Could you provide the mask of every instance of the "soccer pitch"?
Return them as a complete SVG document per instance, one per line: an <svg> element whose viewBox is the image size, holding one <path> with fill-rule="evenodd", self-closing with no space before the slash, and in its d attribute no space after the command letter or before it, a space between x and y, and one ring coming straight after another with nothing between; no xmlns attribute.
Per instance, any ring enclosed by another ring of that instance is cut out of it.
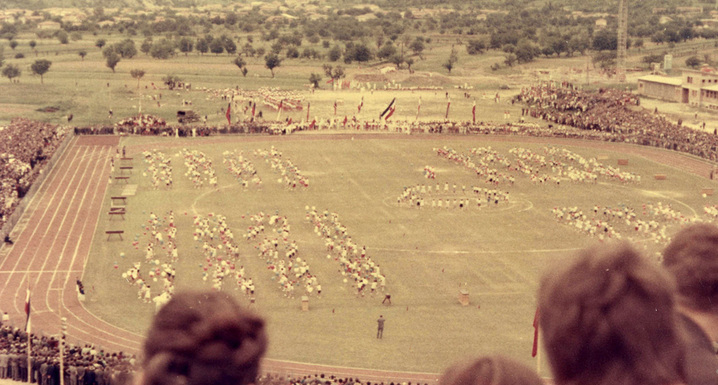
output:
<svg viewBox="0 0 718 385"><path fill-rule="evenodd" d="M179 259L174 263L176 288L211 288L211 270L196 235L195 217L224 216L240 250L235 265L244 267L256 286L254 305L230 277L224 280L221 287L267 318L271 345L267 357L332 365L438 373L454 360L481 354L504 354L535 367L531 354L536 291L541 274L554 264L567 260L575 250L599 241L599 237L556 217L553 208L579 208L589 219L604 219L603 209L634 212L639 220L658 226L649 231L637 230L629 218L609 219L614 234L633 241L652 259L665 243L654 236L662 229L670 236L680 224L693 219L710 220L703 207L717 204L712 196L702 196L701 188L712 187L714 182L630 153L631 146L615 145L610 149L589 148L570 140L546 145L541 139L474 136L421 136L344 134L333 137L303 133L285 137L258 137L238 136L194 138L127 137L121 143L133 159L129 183L138 185L136 195L128 197L125 220L108 215L112 196L122 195L125 184L113 182L109 187L83 279L89 291L86 306L94 314L128 331L145 332L155 308L139 300L137 286L131 286L121 275L139 261L143 277L152 285L152 296L160 294L161 284L148 276L150 264L145 263L145 246L151 241L146 226L153 212L163 224L170 211L174 213ZM308 312L301 311L302 286L296 288L294 298L286 298L265 258L259 257L257 247L264 238L284 237L265 222L265 232L250 240L244 239L252 216L259 213L286 216L291 227L288 236L323 287L320 299L312 292ZM383 293L358 295L351 278L341 274L336 259L328 257L325 242L306 219L308 207L337 214L348 235L381 268L393 304L382 305ZM580 169L579 159L595 158L599 164L641 177L639 181L620 181L614 177L599 176L595 182L570 182L568 174L558 175L557 170ZM211 162L217 177L217 187L196 187L186 174L182 150L203 152ZM258 152L273 148L294 164L309 181L309 187L288 188L277 180L282 177ZM142 152L156 149L172 160L173 186L154 189ZM244 188L222 163L226 152L240 153L253 164L263 184ZM437 148L449 148L477 165L483 162L514 180L504 179L492 186L465 164L437 155ZM429 185L422 208L396 201L407 186ZM488 202L481 194L479 209L472 187L509 192L508 201ZM509 170L497 157L548 178L545 182L532 181L526 172ZM376 340L376 320L381 313L387 320L383 340ZM458 300L460 286L469 289L471 305L463 307ZM106 230L123 229L124 240L107 241ZM436 173L435 179L426 179L424 169L429 165ZM168 262L157 248L155 258ZM619 159L629 161L627 165L616 166ZM441 198L443 207L431 206ZM455 204L464 200L467 209Z"/></svg>

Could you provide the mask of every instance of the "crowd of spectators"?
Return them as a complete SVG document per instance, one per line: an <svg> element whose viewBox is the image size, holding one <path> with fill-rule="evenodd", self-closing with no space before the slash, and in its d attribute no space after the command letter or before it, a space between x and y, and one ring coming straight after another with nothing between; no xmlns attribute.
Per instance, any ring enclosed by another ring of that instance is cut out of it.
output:
<svg viewBox="0 0 718 385"><path fill-rule="evenodd" d="M63 340L56 338L30 333L31 353L29 363L27 352L28 335L24 329L3 324L0 328L0 379L9 379L17 381L27 382L29 377L32 383L43 385L60 385L60 350ZM136 368L136 358L132 355L126 355L121 352L107 352L97 349L91 345L82 346L70 344L65 344L63 365L64 371L64 383L72 385L121 385L126 383L131 377Z"/></svg>
<svg viewBox="0 0 718 385"><path fill-rule="evenodd" d="M656 110L652 111L638 107L639 101L633 94L615 89L601 89L596 92L580 91L568 83L547 83L523 89L517 97L517 100L525 103L529 106L523 110L524 115L542 119L561 125L579 128L581 132L590 131L604 133L613 140L669 149L692 154L713 161L718 160L718 135L683 126L680 122L674 123Z"/></svg>
<svg viewBox="0 0 718 385"><path fill-rule="evenodd" d="M0 128L0 227L2 227L40 174L40 171L49 160L64 138L65 134L63 129L54 125L25 119L17 118L8 125Z"/></svg>
<svg viewBox="0 0 718 385"><path fill-rule="evenodd" d="M160 124L150 125L139 133L131 126L76 128L75 134L105 134L109 133L128 134L195 136L222 134L287 134L292 132L334 129L439 134L465 134L484 135L488 134L570 138L630 143L663 148L688 153L713 161L718 160L718 135L693 129L671 121L656 111L650 111L639 107L639 99L631 93L614 89L601 89L595 92L579 90L568 83L546 83L523 89L514 100L528 105L522 111L520 122L498 124L452 120L427 121L383 120L362 120L343 118L336 118L297 122L293 122L289 119L277 121L248 119L244 122L213 126L202 124L192 126ZM524 123L526 115L552 122L546 127Z"/></svg>

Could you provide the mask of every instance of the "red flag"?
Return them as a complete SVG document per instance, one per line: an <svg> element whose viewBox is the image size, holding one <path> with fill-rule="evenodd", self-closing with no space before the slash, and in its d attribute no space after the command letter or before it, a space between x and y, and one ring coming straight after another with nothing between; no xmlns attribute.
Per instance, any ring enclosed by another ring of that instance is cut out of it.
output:
<svg viewBox="0 0 718 385"><path fill-rule="evenodd" d="M312 120L312 121L309 127L311 129L313 129L314 128L316 123L316 119Z"/></svg>
<svg viewBox="0 0 718 385"><path fill-rule="evenodd" d="M336 115L337 111L337 102L335 101L333 106L334 108L334 115Z"/></svg>
<svg viewBox="0 0 718 385"><path fill-rule="evenodd" d="M539 308L537 307L533 323L534 331L534 335L532 353L532 357L536 357L538 350L538 348L539 328L540 316Z"/></svg>
<svg viewBox="0 0 718 385"><path fill-rule="evenodd" d="M385 121L389 121L387 120L392 116L395 111L395 106L392 106L385 117Z"/></svg>
<svg viewBox="0 0 718 385"><path fill-rule="evenodd" d="M26 314L26 323L25 328L26 332L30 333L31 331L31 324L30 319L31 305L30 300L31 296L29 286L26 290L25 312Z"/></svg>
<svg viewBox="0 0 718 385"><path fill-rule="evenodd" d="M284 99L280 100L279 107L278 105L278 110L281 111L283 107L283 100Z"/></svg>
<svg viewBox="0 0 718 385"><path fill-rule="evenodd" d="M346 115L343 121L343 126L346 126L348 119Z"/></svg>
<svg viewBox="0 0 718 385"><path fill-rule="evenodd" d="M252 115L253 119L255 117L256 107L256 103L252 103Z"/></svg>
<svg viewBox="0 0 718 385"><path fill-rule="evenodd" d="M310 108L310 104L308 101L307 108L307 116L306 121L309 121L309 114Z"/></svg>
<svg viewBox="0 0 718 385"><path fill-rule="evenodd" d="M228 103L228 106L226 112L226 118L228 122L228 124L231 124L231 103Z"/></svg>
<svg viewBox="0 0 718 385"><path fill-rule="evenodd" d="M472 118L473 116L472 120L475 125L475 119L476 121L475 117L476 111L476 102L474 101L472 109Z"/></svg>
<svg viewBox="0 0 718 385"><path fill-rule="evenodd" d="M362 98L360 104L358 106L358 113L360 113L363 106L364 99L362 95Z"/></svg>
<svg viewBox="0 0 718 385"><path fill-rule="evenodd" d="M291 125L292 121L292 120L291 116L288 120L287 125Z"/></svg>
<svg viewBox="0 0 718 385"><path fill-rule="evenodd" d="M447 106L446 110L445 119L448 119L449 111L451 102L449 98L449 101L447 102Z"/></svg>

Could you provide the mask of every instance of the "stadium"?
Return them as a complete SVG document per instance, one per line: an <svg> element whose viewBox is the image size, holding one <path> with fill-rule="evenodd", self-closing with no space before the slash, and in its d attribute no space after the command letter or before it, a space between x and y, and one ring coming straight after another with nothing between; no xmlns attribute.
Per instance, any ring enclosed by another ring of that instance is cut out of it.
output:
<svg viewBox="0 0 718 385"><path fill-rule="evenodd" d="M648 98L632 88L646 68L627 73L628 84L614 76L603 47L592 57L582 51L545 51L550 34L540 35L544 58L521 61L516 55L531 44L482 45L482 30L438 30L423 36L434 17L447 25L449 10L421 10L400 16L407 30L350 41L309 32L301 56L289 36L303 23L264 4L234 20L209 6L197 20L173 9L128 18L121 7L88 16L99 26L92 38L79 39L82 23L71 42L54 42L42 29L55 23L42 15L8 16L31 20L13 34L13 59L0 54L6 83L0 84L0 228L0 381L44 377L43 385L123 385L144 364L143 347L157 314L178 293L191 290L225 294L266 321L267 347L256 384L437 384L443 370L468 357L508 357L551 383L555 377L538 334L541 278L573 264L582 250L628 240L653 268L664 262L662 253L678 231L697 223L715 223L718 216L715 179L718 142L713 113L692 104L703 91L710 103L718 77L710 68L688 70L684 81L651 74L638 87L679 103ZM370 14L389 18L373 5L333 15L360 33L374 27ZM702 38L670 46L671 53L696 56L714 50L714 39ZM662 56L662 41L628 50L629 62L637 64L639 54ZM480 13L464 9L472 23L491 24L504 12ZM191 35L163 31L176 20L193 22ZM240 29L250 16L267 22L253 31ZM199 49L217 40L227 53ZM599 19L587 22L600 40ZM362 46L378 58L361 60ZM27 67L40 79L20 77ZM584 35L576 33L566 39L578 44ZM338 50L346 69L330 55ZM141 54L133 47L145 35ZM0 36L13 29L2 22ZM581 21L581 13L564 16Z"/></svg>
<svg viewBox="0 0 718 385"><path fill-rule="evenodd" d="M163 293L173 287L224 290L268 318L271 340L266 369L274 373L298 375L328 373L378 380L434 381L443 367L463 356L479 353L500 353L536 366L531 354L536 283L541 272L588 244L616 238L633 240L656 258L674 230L689 222L714 220L709 162L679 152L609 141L544 137L541 130L519 126L467 125L466 133L410 134L351 129L298 131L290 135L248 134L177 138L162 136L110 135L65 135L44 176L5 246L2 273L8 279L1 296L15 301L2 303L16 322L24 317L25 290L32 290L32 328L57 336L66 317L67 340L75 344L91 343L106 351L139 352L143 335ZM363 280L340 260L348 240L351 253L382 267L380 285L356 287ZM384 339L374 339L375 319L381 314L388 320ZM509 129L488 135L483 130ZM285 262L290 274L279 273ZM579 170L590 163L591 173ZM279 279L289 275L289 285ZM85 294L79 296L78 280ZM390 293L390 305L382 301Z"/></svg>

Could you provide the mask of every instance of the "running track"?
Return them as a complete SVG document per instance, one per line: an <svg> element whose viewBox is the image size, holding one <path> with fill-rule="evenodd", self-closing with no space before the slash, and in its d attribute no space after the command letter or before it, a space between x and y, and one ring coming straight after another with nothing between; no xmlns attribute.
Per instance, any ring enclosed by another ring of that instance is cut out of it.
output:
<svg viewBox="0 0 718 385"><path fill-rule="evenodd" d="M14 320L24 319L24 303L28 286L32 289L32 329L47 334L57 334L60 330L60 313L67 318L69 341L95 344L109 351L140 352L143 336L116 327L94 316L78 301L75 289L75 279L81 277L98 223L110 173L110 159L119 143L119 137L75 137L59 159L54 169L42 185L20 221L27 224L15 238L14 244L0 264L0 308L7 311ZM267 359L263 365L265 371L298 375L321 373L358 378L369 381L405 381L435 383L437 374L398 372L325 366ZM648 158L697 174L707 175L711 166L706 162L670 151L665 151L636 146L622 146L621 151ZM609 143L574 141L524 137L470 137L463 138L475 140L500 140L580 145L605 150L617 147ZM279 140L307 140L347 138L347 135L308 135L293 137L271 137ZM228 139L246 141L267 140L267 137L243 137ZM389 137L385 135L357 135L361 138ZM427 137L411 136L420 139L439 139L433 135ZM139 147L130 152L143 151Z"/></svg>

